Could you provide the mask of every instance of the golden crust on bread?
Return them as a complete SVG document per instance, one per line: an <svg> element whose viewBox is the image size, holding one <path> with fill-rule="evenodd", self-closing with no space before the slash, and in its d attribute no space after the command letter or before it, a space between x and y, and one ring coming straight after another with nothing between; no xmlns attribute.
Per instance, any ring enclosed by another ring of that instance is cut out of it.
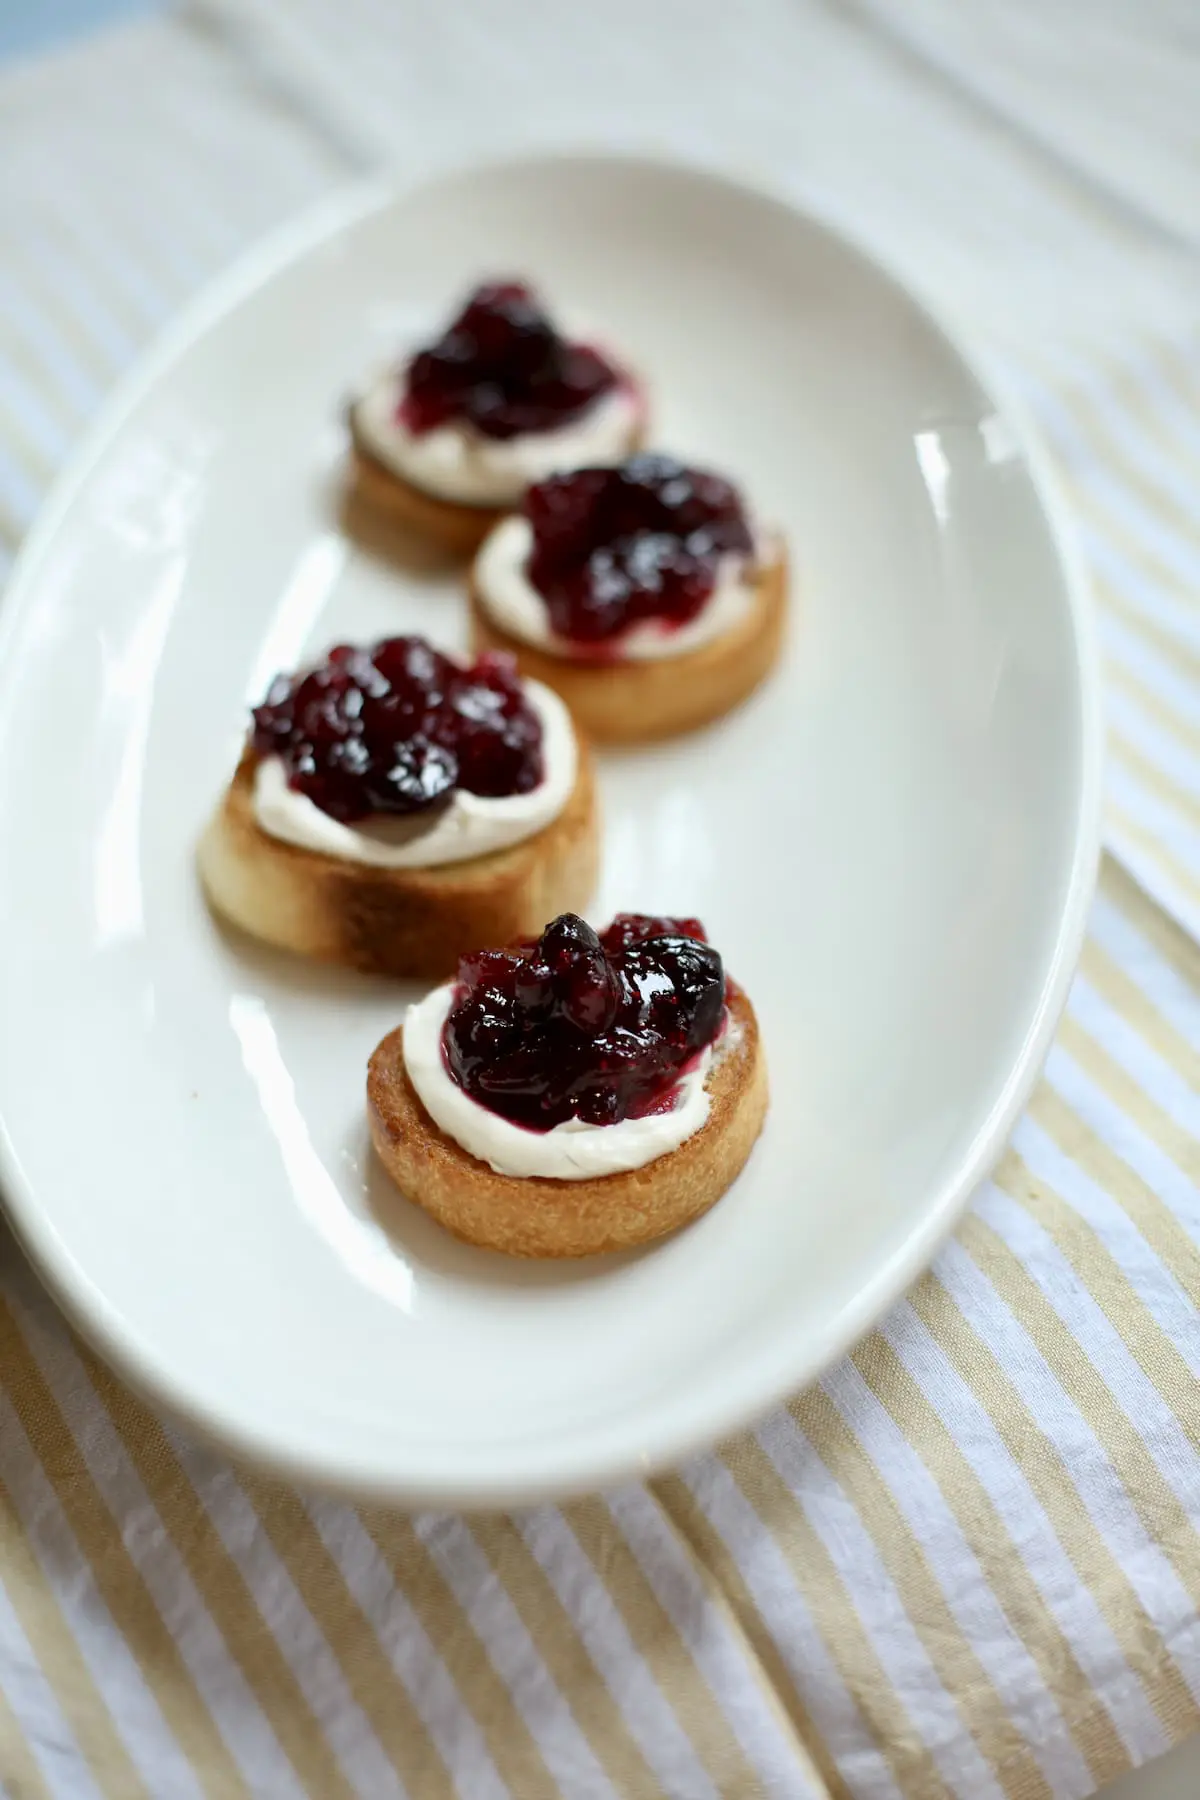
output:
<svg viewBox="0 0 1200 1800"><path fill-rule="evenodd" d="M416 1095L404 1064L402 1026L385 1037L370 1058L367 1081L368 1114L373 1141L384 1166L402 1193L462 1240L510 1255L562 1259L630 1248L663 1237L708 1210L723 1195L743 1167L762 1128L768 1100L767 1075L756 1018L747 996L731 987L729 1036L712 1063L708 1080L710 1111L704 1126L680 1146L639 1169L581 1181L519 1178L500 1174L472 1156L435 1124Z"/></svg>
<svg viewBox="0 0 1200 1800"><path fill-rule="evenodd" d="M350 458L352 478L359 497L400 524L438 542L457 555L465 556L474 551L498 521L512 510L511 504L499 507L453 501L428 492L400 476L382 462L367 443L358 427L354 405L348 406L346 416L351 439ZM640 448L645 434L639 421L625 450L628 455Z"/></svg>
<svg viewBox="0 0 1200 1800"><path fill-rule="evenodd" d="M197 852L201 877L210 902L222 916L259 939L306 956L371 972L422 978L446 978L464 951L539 933L547 920L566 910L583 911L594 887L598 863L598 825L593 764L585 742L580 741L577 782L562 812L538 833L508 848L463 862L420 869L387 870L285 843L261 830L253 812L254 753L247 749Z"/></svg>
<svg viewBox="0 0 1200 1800"><path fill-rule="evenodd" d="M354 406L349 407L347 416L351 439L350 460L352 479L358 496L393 521L434 540L459 556L470 555L508 508L474 505L443 499L416 486L387 467L366 444L357 425Z"/></svg>
<svg viewBox="0 0 1200 1800"><path fill-rule="evenodd" d="M787 610L788 569L783 548L758 574L753 606L745 618L726 633L681 655L645 661L585 662L560 657L524 643L498 627L482 603L474 569L469 582L472 651L505 650L517 658L521 673L557 690L584 731L596 742L643 742L672 736L706 725L739 705L767 677L781 651Z"/></svg>

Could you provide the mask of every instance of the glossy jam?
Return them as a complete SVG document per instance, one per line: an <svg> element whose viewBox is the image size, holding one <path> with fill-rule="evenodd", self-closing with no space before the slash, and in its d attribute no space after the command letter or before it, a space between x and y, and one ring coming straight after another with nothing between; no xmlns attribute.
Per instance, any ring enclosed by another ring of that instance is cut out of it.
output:
<svg viewBox="0 0 1200 1800"><path fill-rule="evenodd" d="M722 962L697 921L620 914L600 936L576 914L562 914L537 939L506 950L486 950L461 958L454 1004L445 1024L443 1047L450 1076L481 1105L523 1127L543 1131L572 1118L600 1126L670 1108L678 1081L721 1030L727 994Z"/></svg>
<svg viewBox="0 0 1200 1800"><path fill-rule="evenodd" d="M527 574L546 602L550 624L558 636L601 646L646 620L677 628L695 618L713 592L722 556L752 553L752 539L739 493L726 479L658 454L638 454L615 468L586 468L552 477L529 488L523 508L534 536Z"/></svg>
<svg viewBox="0 0 1200 1800"><path fill-rule="evenodd" d="M435 344L419 352L407 366L398 417L411 433L422 434L449 423L466 421L485 437L501 440L553 430L580 418L598 399L618 385L618 371L593 347L561 338L532 290L519 282L490 283L477 288L458 317Z"/></svg>
<svg viewBox="0 0 1200 1800"><path fill-rule="evenodd" d="M485 654L468 666L459 665L416 636L381 640L371 648L337 645L321 664L297 674L277 676L264 702L254 710L252 742L259 757L281 756L291 785L335 820L350 824L376 814L417 814L448 803L456 787L488 798L530 792L543 778L541 723L526 699L511 657Z"/></svg>

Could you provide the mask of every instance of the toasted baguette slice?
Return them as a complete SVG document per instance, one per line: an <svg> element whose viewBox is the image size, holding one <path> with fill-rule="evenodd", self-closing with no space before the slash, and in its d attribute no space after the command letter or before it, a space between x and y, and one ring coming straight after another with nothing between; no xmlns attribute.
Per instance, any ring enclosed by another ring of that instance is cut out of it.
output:
<svg viewBox="0 0 1200 1800"><path fill-rule="evenodd" d="M472 651L504 650L516 657L523 676L535 678L559 693L584 731L596 742L619 743L642 742L674 736L710 723L738 705L766 678L779 656L785 627L788 581L786 557L781 547L777 557L759 571L753 607L737 627L683 655L643 661L588 662L560 657L529 645L501 630L487 611L473 570L469 584Z"/></svg>
<svg viewBox="0 0 1200 1800"><path fill-rule="evenodd" d="M635 1170L583 1181L507 1177L472 1156L433 1122L413 1088L403 1061L403 1027L391 1032L374 1051L368 1067L367 1092L370 1129L377 1152L399 1190L463 1241L507 1254L535 1258L568 1258L626 1249L663 1237L708 1210L727 1190L744 1165L762 1127L768 1100L767 1074L754 1012L746 995L733 988L730 1000L730 1032L711 1067L708 1083L711 1105L706 1124L676 1149Z"/></svg>
<svg viewBox="0 0 1200 1800"><path fill-rule="evenodd" d="M509 508L474 505L444 499L412 484L385 465L368 446L358 429L353 406L347 413L350 435L350 473L356 497L397 524L435 541L459 558L470 555Z"/></svg>
<svg viewBox="0 0 1200 1800"><path fill-rule="evenodd" d="M584 909L594 887L598 862L598 822L593 764L585 743L580 741L577 783L561 814L537 834L511 847L467 861L422 869L386 870L297 847L270 836L259 827L253 812L254 754L244 754L231 783L198 848L200 874L210 902L227 920L265 942L314 958L363 970L405 977L443 978L452 973L463 951L535 934L560 911Z"/></svg>
<svg viewBox="0 0 1200 1800"><path fill-rule="evenodd" d="M346 413L350 437L350 471L357 496L395 522L441 544L447 550L463 558L471 554L500 519L513 509L511 503L500 507L459 502L440 497L404 479L383 463L370 447L358 427L354 405L349 406ZM625 454L631 454L641 446L645 432L640 422L630 435Z"/></svg>

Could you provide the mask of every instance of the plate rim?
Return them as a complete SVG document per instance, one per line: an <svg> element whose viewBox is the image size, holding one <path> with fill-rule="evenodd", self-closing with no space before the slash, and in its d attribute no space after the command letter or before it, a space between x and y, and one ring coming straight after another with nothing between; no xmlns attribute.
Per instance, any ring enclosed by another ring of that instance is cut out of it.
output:
<svg viewBox="0 0 1200 1800"><path fill-rule="evenodd" d="M449 1477L360 1465L339 1456L322 1463L259 1436L177 1389L125 1331L121 1317L75 1262L24 1176L0 1095L0 1206L37 1276L87 1343L149 1404L210 1445L284 1479L355 1499L467 1509L543 1502L650 1476L753 1424L840 1359L926 1269L997 1161L1044 1067L1082 950L1100 862L1105 749L1101 670L1093 593L1073 523L1039 431L1019 393L985 362L964 320L897 270L861 231L835 216L828 204L803 201L727 157L718 161L629 147L581 144L513 154L446 159L406 180L389 170L353 180L279 224L232 260L174 314L119 378L50 485L13 562L0 611L0 709L17 674L13 648L32 604L41 565L98 461L138 404L179 356L277 274L343 230L424 191L479 176L579 165L699 179L739 199L774 205L827 235L920 316L1006 422L1027 469L1061 575L1073 648L1079 709L1079 772L1068 883L1043 984L1009 1073L966 1151L901 1244L844 1308L822 1346L801 1365L778 1356L748 1394L734 1384L715 1405L646 1449L643 1438L612 1450L601 1441L612 1427L593 1427L569 1467L529 1465L513 1477L465 1472Z"/></svg>

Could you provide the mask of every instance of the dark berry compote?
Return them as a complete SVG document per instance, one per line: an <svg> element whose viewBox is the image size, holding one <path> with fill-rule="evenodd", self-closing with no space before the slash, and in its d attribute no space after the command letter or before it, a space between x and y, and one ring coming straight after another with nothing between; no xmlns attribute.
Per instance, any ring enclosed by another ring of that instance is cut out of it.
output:
<svg viewBox="0 0 1200 1800"><path fill-rule="evenodd" d="M375 815L419 814L448 803L456 789L491 798L533 791L543 779L542 728L525 695L511 657L488 653L463 666L418 637L395 637L364 648L339 644L316 667L275 679L264 702L253 712L252 746L260 758L280 756L290 785L339 822L353 823Z"/></svg>
<svg viewBox="0 0 1200 1800"><path fill-rule="evenodd" d="M722 556L753 554L753 539L740 495L730 481L660 454L640 453L613 467L584 468L548 478L528 489L523 508L533 539L527 569L528 579L546 601L550 626L561 637L603 650L636 624L652 619L667 629L680 627L695 618L713 592Z"/></svg>
<svg viewBox="0 0 1200 1800"><path fill-rule="evenodd" d="M578 420L601 397L629 381L596 347L562 338L531 288L521 282L507 281L479 285L451 325L434 344L418 352L407 364L398 415L401 424L417 436L452 422L467 422L485 437L502 440L554 430Z"/></svg>
<svg viewBox="0 0 1200 1800"><path fill-rule="evenodd" d="M460 959L457 985L442 1037L444 1057L451 1078L482 1106L523 1127L543 1132L572 1118L600 1126L673 1108L678 1083L720 1033L725 1019L726 983L721 959L696 920L619 914L601 935L575 914L562 914L538 938L508 949L479 951Z"/></svg>

